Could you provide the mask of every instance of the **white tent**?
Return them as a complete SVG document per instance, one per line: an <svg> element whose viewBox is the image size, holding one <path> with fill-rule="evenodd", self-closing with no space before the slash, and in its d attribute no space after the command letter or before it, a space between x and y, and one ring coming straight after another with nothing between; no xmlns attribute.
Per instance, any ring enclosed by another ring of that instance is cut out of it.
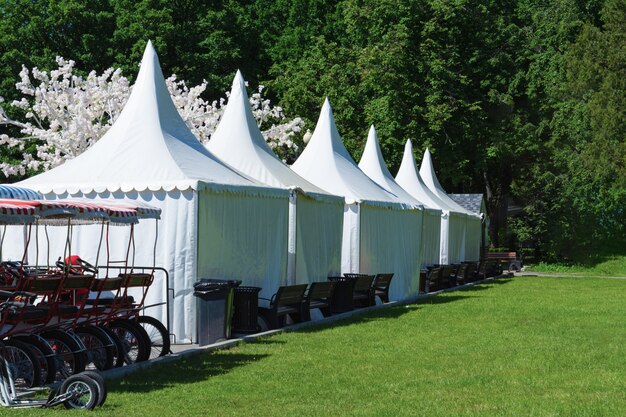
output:
<svg viewBox="0 0 626 417"><path fill-rule="evenodd" d="M162 276L156 277L146 304L160 303L170 297L170 324L177 341L195 340L196 302L192 287L197 278L211 277L243 280L245 284L271 288L286 275L288 207L288 191L263 186L224 164L206 150L190 131L176 110L168 91L153 46L148 42L134 87L126 105L116 122L98 142L78 157L52 170L23 181L23 185L41 192L50 199L68 196L122 198L144 201L162 209L162 219L159 225L155 265L164 267L169 273L169 291ZM153 261L153 244L156 232L154 225L147 222L135 228L136 247L135 265L151 265ZM96 255L100 229L96 226L82 226L74 231L74 252L92 262ZM111 228L110 244L112 260L124 259L127 247L128 229ZM63 232L56 238L51 243L53 256L62 253ZM147 313L165 322L166 316L164 306L149 309ZM45 260L30 259L31 263Z"/></svg>
<svg viewBox="0 0 626 417"><path fill-rule="evenodd" d="M482 221L481 217L464 208L449 197L439 182L435 173L431 155L427 148L424 153L420 170L420 175L429 189L443 202L454 211L464 214L466 223L465 228L461 260L468 261L478 261L480 254L481 228Z"/></svg>
<svg viewBox="0 0 626 417"><path fill-rule="evenodd" d="M328 276L337 275L340 271L343 216L343 198L330 195L298 175L279 159L265 141L258 127L251 110L242 74L238 71L234 79L227 106L217 128L207 146L208 150L223 161L243 173L265 184L281 188L286 188L290 191L289 214L289 238L288 275L286 284L307 283L326 280Z"/></svg>
<svg viewBox="0 0 626 417"><path fill-rule="evenodd" d="M409 139L406 143L402 162L396 177L397 183L413 196L423 203L426 207L440 211L440 242L436 254L432 247L425 251L425 255L428 259L428 264L440 263L445 264L458 262L462 260L463 236L465 225L465 216L455 211L444 202L434 193L427 187L417 170L412 145ZM435 233L432 229L427 233Z"/></svg>
<svg viewBox="0 0 626 417"><path fill-rule="evenodd" d="M360 170L343 145L336 127L329 101L325 100L314 132L309 143L292 168L296 172L309 181L328 192L345 197L342 261L342 272L374 273L391 272L395 273L390 290L391 299L403 299L418 292L420 240L415 238L421 236L422 211L414 203L403 201L397 196L388 192L374 182Z"/></svg>
<svg viewBox="0 0 626 417"><path fill-rule="evenodd" d="M400 186L392 176L384 161L380 147L376 131L372 124L369 132L367 142L358 167L375 182L388 191L396 195L406 201L414 204L423 206L423 221L421 239L421 267L434 264L439 263L440 234L441 224L441 210L428 207Z"/></svg>

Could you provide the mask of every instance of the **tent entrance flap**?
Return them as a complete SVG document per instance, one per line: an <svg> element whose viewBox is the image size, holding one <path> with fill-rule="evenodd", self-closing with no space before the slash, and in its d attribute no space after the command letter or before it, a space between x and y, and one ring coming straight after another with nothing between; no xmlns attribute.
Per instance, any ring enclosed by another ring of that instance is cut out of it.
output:
<svg viewBox="0 0 626 417"><path fill-rule="evenodd" d="M341 270L345 273L358 273L360 269L360 204L357 202L344 205L344 212L343 235L342 251Z"/></svg>

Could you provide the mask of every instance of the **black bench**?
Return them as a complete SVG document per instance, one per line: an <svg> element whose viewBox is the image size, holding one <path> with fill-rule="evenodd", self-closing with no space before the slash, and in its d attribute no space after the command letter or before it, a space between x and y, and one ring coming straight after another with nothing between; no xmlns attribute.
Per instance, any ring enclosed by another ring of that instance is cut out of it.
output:
<svg viewBox="0 0 626 417"><path fill-rule="evenodd" d="M353 303L353 307L366 307L375 305L374 292L372 285L375 275L345 273L344 276L349 279L353 279L353 294L352 299Z"/></svg>
<svg viewBox="0 0 626 417"><path fill-rule="evenodd" d="M372 285L374 293L374 297L378 296L384 304L389 302L389 289L391 281L394 275L393 273L382 273L376 275Z"/></svg>
<svg viewBox="0 0 626 417"><path fill-rule="evenodd" d="M425 288L425 293L436 291L441 289L441 279L442 267L435 266L437 267L431 267L427 273L426 277Z"/></svg>
<svg viewBox="0 0 626 417"><path fill-rule="evenodd" d="M299 322L305 318L304 307L304 296L307 288L307 284L300 284L289 286L281 286L275 294L270 298L270 307L263 307L259 306L260 317L265 320L268 327L274 329L284 326L286 317L288 314L294 322Z"/></svg>
<svg viewBox="0 0 626 417"><path fill-rule="evenodd" d="M311 283L309 288L306 293L303 303L304 303L302 321L310 321L310 310L315 309L319 309L325 318L332 314L332 299L335 287L335 283L330 281L325 282L315 282Z"/></svg>

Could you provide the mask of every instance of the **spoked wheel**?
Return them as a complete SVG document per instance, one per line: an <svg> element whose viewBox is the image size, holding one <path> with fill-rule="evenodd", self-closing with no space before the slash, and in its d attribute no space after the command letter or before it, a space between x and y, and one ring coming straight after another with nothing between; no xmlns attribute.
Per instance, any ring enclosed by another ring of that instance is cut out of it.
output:
<svg viewBox="0 0 626 417"><path fill-rule="evenodd" d="M87 371L81 372L81 374L89 377L95 380L103 389L99 389L99 393L98 397L97 406L102 406L106 400L107 396L107 388L105 380L99 372L93 371Z"/></svg>
<svg viewBox="0 0 626 417"><path fill-rule="evenodd" d="M66 408L71 409L94 409L98 404L101 389L103 391L107 390L103 385L101 386L98 381L82 373L81 374L73 375L66 379L63 383L60 390L60 394L71 394L71 397L63 403Z"/></svg>
<svg viewBox="0 0 626 417"><path fill-rule="evenodd" d="M0 352L3 358L7 363L16 388L30 388L42 385L41 370L39 360L37 356L29 345L21 341L9 339L4 342L4 346Z"/></svg>
<svg viewBox="0 0 626 417"><path fill-rule="evenodd" d="M164 325L160 321L153 317L149 316L138 316L138 322L146 332L150 340L150 352L149 359L153 359L170 353L170 341L168 332Z"/></svg>
<svg viewBox="0 0 626 417"><path fill-rule="evenodd" d="M146 332L138 323L124 319L121 319L110 322L108 326L118 337L122 341L123 348L124 364L130 364L147 360L150 354L150 341Z"/></svg>
<svg viewBox="0 0 626 417"><path fill-rule="evenodd" d="M124 365L124 345L118 336L114 331L109 328L105 326L99 325L98 327L109 336L114 345L113 354L113 367L120 367Z"/></svg>
<svg viewBox="0 0 626 417"><path fill-rule="evenodd" d="M105 370L113 368L114 355L116 351L115 345L107 333L97 326L92 326L91 325L78 327L74 332L82 341L85 346L87 358L87 364L86 368L91 369Z"/></svg>
<svg viewBox="0 0 626 417"><path fill-rule="evenodd" d="M84 371L86 365L87 357L81 342L77 341L75 337L66 332L59 330L50 330L40 334L49 344L55 353L57 361L57 367L58 371L55 380L60 382L71 375Z"/></svg>
<svg viewBox="0 0 626 417"><path fill-rule="evenodd" d="M57 370L57 364L54 352L48 343L44 339L37 335L32 334L30 335L17 335L12 337L12 339L18 340L28 344L36 349L36 353L40 353L39 360L41 371L41 376L43 384L50 384L54 382L55 377Z"/></svg>

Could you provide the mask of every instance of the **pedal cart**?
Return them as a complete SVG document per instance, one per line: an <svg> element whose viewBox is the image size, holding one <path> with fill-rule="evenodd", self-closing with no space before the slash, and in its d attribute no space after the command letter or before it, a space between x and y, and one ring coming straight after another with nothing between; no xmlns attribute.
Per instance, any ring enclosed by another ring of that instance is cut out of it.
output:
<svg viewBox="0 0 626 417"><path fill-rule="evenodd" d="M143 205L135 206L130 202L83 200L48 201L38 200L26 201L0 198L0 255L7 225L23 225L26 244L22 261L0 262L0 405L7 407L49 407L62 404L69 408L91 409L104 403L107 394L104 379L97 371L149 358L152 337L147 334L141 322L158 327L159 338L167 340L167 351L159 350L159 355L169 353L169 336L165 327L155 318L140 316L147 290L152 282L154 270L137 274L128 263L128 255L134 244L132 226L126 262L122 273L115 277L108 277L108 228L110 224L135 224L139 218L159 218L160 210ZM98 268L72 254L72 225L98 222L107 236L107 264L105 277L98 277ZM47 225L67 225L68 231L64 253L54 265L50 265L50 253L46 267L27 265L25 260L34 224L36 237L42 224L47 235ZM142 297L137 302L128 292L131 287L143 287ZM48 398L37 398L45 389L50 392Z"/></svg>

